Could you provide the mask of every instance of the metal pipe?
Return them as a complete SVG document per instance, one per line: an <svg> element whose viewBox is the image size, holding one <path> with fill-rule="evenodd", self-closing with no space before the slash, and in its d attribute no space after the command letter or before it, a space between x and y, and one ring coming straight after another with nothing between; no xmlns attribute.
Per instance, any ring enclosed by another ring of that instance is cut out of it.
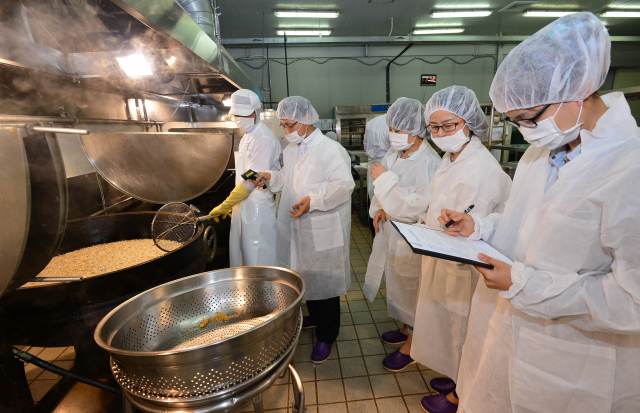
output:
<svg viewBox="0 0 640 413"><path fill-rule="evenodd" d="M390 66L395 60L401 56L410 48L415 44L413 43L409 43L404 49L387 64L386 69L386 102L391 104L390 99Z"/></svg>
<svg viewBox="0 0 640 413"><path fill-rule="evenodd" d="M85 377L59 367L45 361L27 352L20 350L16 347L12 347L13 353L17 358L30 363L61 376L69 377L83 383L108 391L122 397L121 390L101 381Z"/></svg>
<svg viewBox="0 0 640 413"><path fill-rule="evenodd" d="M51 122L65 124L75 123L78 121L74 118L64 118L52 116L36 116L14 115L0 115L0 122L5 123L5 122L20 123L28 123Z"/></svg>
<svg viewBox="0 0 640 413"><path fill-rule="evenodd" d="M271 103L272 99L272 94L270 72L269 52L269 46L267 43L266 47L267 67L268 80L270 99L269 97L270 103L269 101L271 109L273 109L273 104Z"/></svg>
<svg viewBox="0 0 640 413"><path fill-rule="evenodd" d="M90 131L85 129L64 128L48 127L37 126L33 126L31 130L42 132L61 133L86 135L90 134Z"/></svg>
<svg viewBox="0 0 640 413"><path fill-rule="evenodd" d="M75 124L79 123L88 124L120 124L143 125L159 125L161 122L151 121L142 121L122 119L111 119L89 118L65 118L54 116L40 116L18 115L0 115L0 123L11 123L22 124L33 123L50 122L56 124Z"/></svg>
<svg viewBox="0 0 640 413"><path fill-rule="evenodd" d="M105 213L114 208L129 201L134 199L133 197L129 197L112 205L108 207L106 207L102 210L90 215L90 217L92 217L97 216L103 213ZM98 181L99 183L99 178Z"/></svg>
<svg viewBox="0 0 640 413"><path fill-rule="evenodd" d="M37 282L35 283L44 282L73 282L82 281L84 277L41 277L39 278L33 278L19 279L19 281L24 282Z"/></svg>
<svg viewBox="0 0 640 413"><path fill-rule="evenodd" d="M301 413L306 411L305 406L305 399L304 388L300 377L298 373L290 363L289 368L292 376L292 380L294 399L294 413Z"/></svg>
<svg viewBox="0 0 640 413"><path fill-rule="evenodd" d="M285 62L286 79L287 93L287 97L289 97L289 88L288 69L287 49L287 41L286 30L284 33L284 42Z"/></svg>

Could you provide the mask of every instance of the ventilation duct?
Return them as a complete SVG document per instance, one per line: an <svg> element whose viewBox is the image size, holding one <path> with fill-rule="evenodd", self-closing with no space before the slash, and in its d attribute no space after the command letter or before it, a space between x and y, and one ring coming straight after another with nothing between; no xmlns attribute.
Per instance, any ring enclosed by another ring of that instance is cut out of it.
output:
<svg viewBox="0 0 640 413"><path fill-rule="evenodd" d="M216 27L215 22L216 18L214 8L209 0L176 0L178 3L202 29L208 36L215 40L216 40Z"/></svg>

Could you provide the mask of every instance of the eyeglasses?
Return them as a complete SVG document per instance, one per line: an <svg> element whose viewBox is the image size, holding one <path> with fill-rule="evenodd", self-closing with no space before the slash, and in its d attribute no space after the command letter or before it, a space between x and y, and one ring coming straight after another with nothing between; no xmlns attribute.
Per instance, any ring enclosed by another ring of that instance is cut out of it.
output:
<svg viewBox="0 0 640 413"><path fill-rule="evenodd" d="M552 104L547 104L534 116L532 118L520 120L518 121L512 120L505 116L505 121L510 124L516 127L534 128L538 126L536 121Z"/></svg>
<svg viewBox="0 0 640 413"><path fill-rule="evenodd" d="M291 130L294 126L298 124L298 122L295 122L293 125L289 126L282 125L280 122L279 126L284 129L288 129Z"/></svg>
<svg viewBox="0 0 640 413"><path fill-rule="evenodd" d="M430 133L436 133L441 129L446 132L451 132L455 130L460 123L465 122L464 119L456 123L449 123L438 126L436 125L428 125L427 130Z"/></svg>

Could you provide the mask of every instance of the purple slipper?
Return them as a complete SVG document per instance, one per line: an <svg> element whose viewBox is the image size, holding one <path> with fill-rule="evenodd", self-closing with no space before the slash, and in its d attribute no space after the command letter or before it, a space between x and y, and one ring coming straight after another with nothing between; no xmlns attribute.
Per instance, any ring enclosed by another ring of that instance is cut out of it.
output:
<svg viewBox="0 0 640 413"><path fill-rule="evenodd" d="M391 345L398 345L403 344L408 340L408 336L404 334L399 330L395 330L393 331L389 331L382 334L381 338L384 343Z"/></svg>
<svg viewBox="0 0 640 413"><path fill-rule="evenodd" d="M316 324L315 326L310 320L310 317L308 316L303 316L303 320L302 329L305 329L316 328Z"/></svg>
<svg viewBox="0 0 640 413"><path fill-rule="evenodd" d="M387 370L393 372L398 372L403 370L412 364L417 363L410 357L412 356L401 353L399 349L394 352L383 359L383 367Z"/></svg>
<svg viewBox="0 0 640 413"><path fill-rule="evenodd" d="M430 386L437 392L445 395L450 393L456 389L456 384L452 379L445 377L440 377L430 380Z"/></svg>
<svg viewBox="0 0 640 413"><path fill-rule="evenodd" d="M315 346L311 356L311 361L317 364L325 362L328 358L331 352L332 344L323 343L319 341Z"/></svg>
<svg viewBox="0 0 640 413"><path fill-rule="evenodd" d="M458 405L451 402L442 394L427 396L423 397L421 401L421 405L424 411L428 413L456 413L458 409Z"/></svg>

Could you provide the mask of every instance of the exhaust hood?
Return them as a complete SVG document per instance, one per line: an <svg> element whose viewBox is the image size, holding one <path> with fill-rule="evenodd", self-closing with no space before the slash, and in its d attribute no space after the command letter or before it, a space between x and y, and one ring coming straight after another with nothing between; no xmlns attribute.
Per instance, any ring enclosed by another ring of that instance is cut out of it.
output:
<svg viewBox="0 0 640 413"><path fill-rule="evenodd" d="M231 93L240 88L250 89L262 97L261 91L243 71L222 45L215 41L215 28L207 17L209 13L213 19L213 9L206 10L207 0L180 0L185 9L175 0L9 0L0 5L0 64L45 72L73 79L90 87L131 92L139 92L179 99L185 96L200 95L198 100L221 105L220 100L225 93ZM127 76L117 59L125 59L131 56L140 56L149 66L149 71L145 71L146 76Z"/></svg>

